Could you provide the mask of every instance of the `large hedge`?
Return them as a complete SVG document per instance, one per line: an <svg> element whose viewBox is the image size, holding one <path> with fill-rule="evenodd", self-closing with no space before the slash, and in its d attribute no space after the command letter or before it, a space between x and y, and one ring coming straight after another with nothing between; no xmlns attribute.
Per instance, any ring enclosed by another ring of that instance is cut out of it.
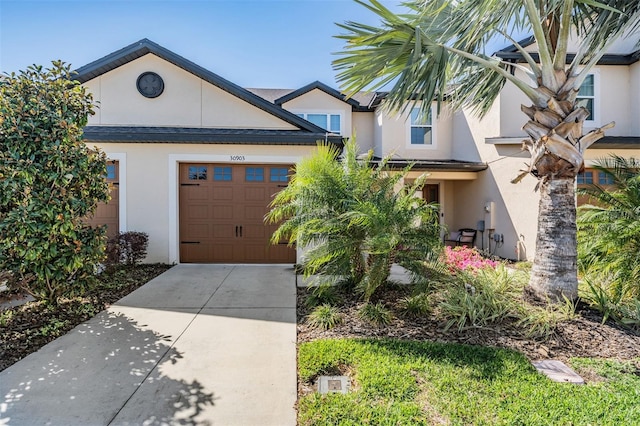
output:
<svg viewBox="0 0 640 426"><path fill-rule="evenodd" d="M89 149L82 140L82 130L89 114L94 114L92 96L77 81L73 81L70 66L60 61L54 61L51 68L32 66L18 73L6 74L0 78L0 271L11 271L20 286L37 298L56 304L59 297L72 291L83 284L86 277L92 274L104 255L105 228L93 229L86 224L85 218L94 213L98 203L109 201L108 185L105 180L106 168L105 155L96 149Z"/></svg>

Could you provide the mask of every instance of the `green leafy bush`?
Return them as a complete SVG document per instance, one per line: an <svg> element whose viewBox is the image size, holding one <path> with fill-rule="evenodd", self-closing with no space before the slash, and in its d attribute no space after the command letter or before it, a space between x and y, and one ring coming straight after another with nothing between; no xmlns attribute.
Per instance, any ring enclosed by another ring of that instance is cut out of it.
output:
<svg viewBox="0 0 640 426"><path fill-rule="evenodd" d="M392 322L392 313L381 303L379 302L374 304L370 303L364 304L358 311L358 316L363 320L377 326L388 325Z"/></svg>
<svg viewBox="0 0 640 426"><path fill-rule="evenodd" d="M362 157L354 140L347 141L341 157L338 147L321 144L313 155L299 162L290 184L276 195L266 219L280 225L271 240L277 242L288 239L304 249L303 273L308 277L316 274L323 280L331 279L348 282L360 292L366 301L380 288L386 284L393 263L407 264L422 260L441 249L438 207L414 196L424 184L426 174L407 187L402 185L411 167L391 172L388 164L390 156L378 162L373 159L373 151Z"/></svg>
<svg viewBox="0 0 640 426"><path fill-rule="evenodd" d="M310 292L307 296L305 300L305 305L308 307L314 307L325 304L332 305L339 303L341 299L336 290L336 286L326 285L320 285L318 286L310 287Z"/></svg>
<svg viewBox="0 0 640 426"><path fill-rule="evenodd" d="M316 307L307 318L307 324L312 327L327 330L335 327L343 322L343 318L338 309L328 304L324 304Z"/></svg>
<svg viewBox="0 0 640 426"><path fill-rule="evenodd" d="M619 156L611 156L610 158L602 159L594 166L598 173L602 173L615 185L606 188L596 184L583 188L579 188L578 193L589 197L591 203L579 207L577 220L578 230L578 266L583 275L597 276L599 280L603 279L611 290L606 291L616 299L619 295L623 299L640 299L640 224L640 160L632 158L627 159Z"/></svg>
<svg viewBox="0 0 640 426"><path fill-rule="evenodd" d="M403 313L408 316L415 317L424 317L430 315L433 309L431 300L428 294L424 293L420 293L414 295L405 297L400 300L400 305Z"/></svg>
<svg viewBox="0 0 640 426"><path fill-rule="evenodd" d="M529 337L547 340L553 336L558 326L563 322L573 319L576 315L576 303L572 300L564 297L562 302L558 301L555 303L548 303L543 306L522 305L516 312L519 318L518 325L524 327Z"/></svg>
<svg viewBox="0 0 640 426"><path fill-rule="evenodd" d="M524 285L523 281L524 277L518 273L509 271L503 265L496 269L488 268L474 270L474 274L461 271L457 274L458 278L449 286L444 288L442 292L442 300L439 304L440 314L447 320L446 330L455 325L460 331L466 327L480 327L509 318L516 318L519 311Z"/></svg>
<svg viewBox="0 0 640 426"><path fill-rule="evenodd" d="M634 329L640 330L640 299L619 292L620 287L616 285L612 285L609 280L601 275L593 274L584 278L582 286L580 288L580 297L592 307L602 313L603 317L603 323L610 319L624 326Z"/></svg>
<svg viewBox="0 0 640 426"><path fill-rule="evenodd" d="M0 84L0 270L11 271L18 286L35 297L56 304L59 297L76 287L83 286L86 278L92 276L95 267L104 257L105 227L93 229L83 220L94 212L99 202L106 202L109 198L108 186L104 178L106 171L106 157L99 150L88 148L81 139L88 115L93 114L92 98L87 89L72 79L70 66L55 60L50 70L39 66L31 66L17 74L5 75Z"/></svg>
<svg viewBox="0 0 640 426"><path fill-rule="evenodd" d="M127 231L116 235L108 240L107 245L107 262L113 264L122 263L128 265L134 265L138 263L146 257L148 244L148 234L143 232Z"/></svg>

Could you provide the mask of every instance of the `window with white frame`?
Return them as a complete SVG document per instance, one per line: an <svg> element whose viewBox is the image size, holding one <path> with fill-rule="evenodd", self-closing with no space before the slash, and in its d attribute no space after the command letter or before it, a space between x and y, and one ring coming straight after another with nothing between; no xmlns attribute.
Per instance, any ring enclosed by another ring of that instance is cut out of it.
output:
<svg viewBox="0 0 640 426"><path fill-rule="evenodd" d="M420 113L420 108L416 107L412 109L410 116L410 138L409 142L411 146L424 146L431 147L435 145L434 134L434 128L432 118L433 114L431 110L428 116Z"/></svg>
<svg viewBox="0 0 640 426"><path fill-rule="evenodd" d="M340 114L330 113L314 112L312 113L297 113L298 116L332 133L341 134L341 122L342 122Z"/></svg>
<svg viewBox="0 0 640 426"><path fill-rule="evenodd" d="M580 87L579 92L576 98L576 105L586 108L589 112L589 116L585 121L586 124L594 124L599 121L597 103L597 85L598 81L596 73L591 73L586 76L584 81Z"/></svg>

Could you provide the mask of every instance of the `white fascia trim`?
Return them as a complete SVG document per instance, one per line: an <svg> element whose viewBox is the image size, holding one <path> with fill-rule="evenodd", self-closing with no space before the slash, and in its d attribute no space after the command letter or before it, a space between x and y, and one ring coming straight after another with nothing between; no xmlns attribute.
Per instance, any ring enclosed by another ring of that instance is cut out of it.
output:
<svg viewBox="0 0 640 426"><path fill-rule="evenodd" d="M113 153L105 151L108 160L118 161L119 177L119 217L119 232L127 232L127 199L126 195L127 191L127 172L126 153Z"/></svg>
<svg viewBox="0 0 640 426"><path fill-rule="evenodd" d="M169 211L168 209L169 217L168 235L169 247L169 264L179 264L179 243L178 239L179 233L179 163L217 163L240 164L295 164L303 158L302 156L287 156L243 155L240 148L239 155L234 155L235 158L241 157L243 161L232 161L230 154L170 154L168 157L169 195L168 193Z"/></svg>

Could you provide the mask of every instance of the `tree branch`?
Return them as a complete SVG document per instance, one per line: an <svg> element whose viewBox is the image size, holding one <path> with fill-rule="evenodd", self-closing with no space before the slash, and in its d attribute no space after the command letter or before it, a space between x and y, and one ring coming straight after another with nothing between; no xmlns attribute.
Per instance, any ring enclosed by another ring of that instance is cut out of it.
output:
<svg viewBox="0 0 640 426"><path fill-rule="evenodd" d="M528 52L515 40L505 32L501 30L497 31L504 36L508 40L513 43L513 44L526 61L536 78L541 78L542 76L540 68L536 62Z"/></svg>
<svg viewBox="0 0 640 426"><path fill-rule="evenodd" d="M554 89L557 89L557 84L554 71L553 73L553 63L549 49L545 32L542 25L540 16L533 0L524 0L526 14L527 14L533 30L534 36L538 46L540 61L540 66L542 74L542 84L547 87Z"/></svg>
<svg viewBox="0 0 640 426"><path fill-rule="evenodd" d="M548 98L532 87L499 66L499 62L493 62L480 56L476 55L444 45L440 45L445 49L459 56L463 57L479 64L496 72L512 83L517 87L530 99L538 106L545 107L548 100Z"/></svg>
<svg viewBox="0 0 640 426"><path fill-rule="evenodd" d="M560 25L560 33L558 38L558 42L554 56L554 63L553 61L554 70L559 71L564 71L569 38L571 27L571 12L574 5L573 0L566 0L563 7Z"/></svg>

